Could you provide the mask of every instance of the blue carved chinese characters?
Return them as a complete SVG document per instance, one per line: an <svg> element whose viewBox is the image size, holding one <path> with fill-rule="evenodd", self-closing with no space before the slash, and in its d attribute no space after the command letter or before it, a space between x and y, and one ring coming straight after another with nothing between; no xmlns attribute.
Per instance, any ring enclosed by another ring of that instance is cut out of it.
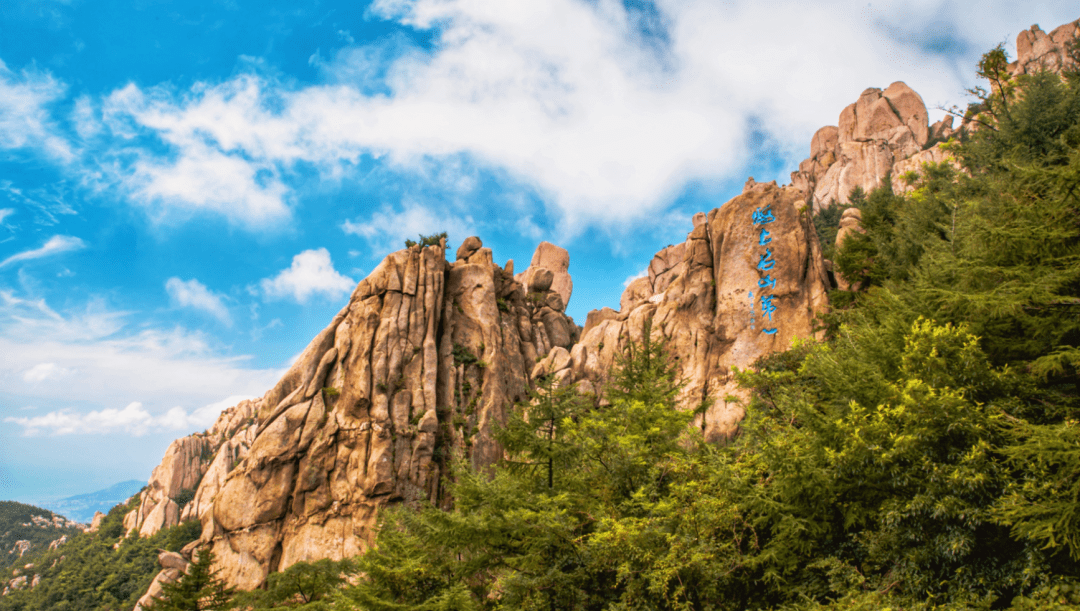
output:
<svg viewBox="0 0 1080 611"><path fill-rule="evenodd" d="M752 214L752 224L759 229L758 238L758 246L765 247L764 252L760 254L755 268L760 272L764 272L764 276L760 277L757 284L760 289L759 297L761 316L771 325L773 321L773 314L778 307L773 303L776 296L767 292L776 288L776 280L769 272L775 268L777 264L772 251L768 246L773 240L773 235L763 226L776 221L771 205L755 209ZM754 329L754 293L750 290L749 295L751 303L751 329ZM761 330L762 334L774 335L779 331L776 327L764 326Z"/></svg>

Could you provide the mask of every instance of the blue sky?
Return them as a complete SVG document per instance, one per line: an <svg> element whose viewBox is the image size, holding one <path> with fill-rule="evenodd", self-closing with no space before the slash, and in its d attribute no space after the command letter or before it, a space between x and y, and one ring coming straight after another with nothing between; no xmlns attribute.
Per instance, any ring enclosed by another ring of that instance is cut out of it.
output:
<svg viewBox="0 0 1080 611"><path fill-rule="evenodd" d="M598 0L385 0L362 2L7 0L0 4L0 498L34 501L92 491L122 480L147 477L171 439L206 427L223 407L265 391L347 299L350 289L406 238L446 230L454 247L467 235L479 235L501 263L510 258L523 270L539 240L550 240L569 249L575 288L568 310L581 323L589 309L616 305L626 280L642 272L655 250L684 239L694 212L712 209L738 193L747 176L786 183L817 128L830 123L864 88L904 80L932 107L964 102L978 55L1036 22L1048 30L1080 16L1073 3L951 2L791 2Z"/></svg>

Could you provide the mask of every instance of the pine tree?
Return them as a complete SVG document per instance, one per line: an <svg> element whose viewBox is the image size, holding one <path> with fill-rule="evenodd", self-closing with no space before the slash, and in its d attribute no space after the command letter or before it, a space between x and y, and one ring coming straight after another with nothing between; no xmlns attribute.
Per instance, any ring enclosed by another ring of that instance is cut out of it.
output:
<svg viewBox="0 0 1080 611"><path fill-rule="evenodd" d="M506 452L506 457L502 463L505 468L523 475L540 476L539 483L552 492L555 488L556 472L572 469L577 459L576 448L565 440L564 428L582 415L588 407L584 399L571 386L559 386L554 377L549 375L540 379L535 390L530 395L530 401L520 406L510 415L507 425L498 430L496 435Z"/></svg>
<svg viewBox="0 0 1080 611"><path fill-rule="evenodd" d="M162 585L162 593L144 608L148 611L215 611L233 608L235 590L224 583L212 568L214 557L212 550L206 549L197 553L197 559L188 566L187 572L176 581Z"/></svg>

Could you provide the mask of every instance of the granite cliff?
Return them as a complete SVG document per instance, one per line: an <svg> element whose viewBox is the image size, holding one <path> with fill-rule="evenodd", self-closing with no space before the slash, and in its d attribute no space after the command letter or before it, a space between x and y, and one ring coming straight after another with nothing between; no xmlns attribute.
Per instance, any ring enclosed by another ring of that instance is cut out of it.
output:
<svg viewBox="0 0 1080 611"><path fill-rule="evenodd" d="M442 480L451 457L464 456L479 468L498 460L502 452L491 431L542 375L573 385L602 404L606 378L619 351L646 333L667 342L684 383L680 404L685 410L707 405L695 422L707 439L720 442L738 433L745 396L732 379L733 369L750 367L759 357L787 348L794 339L816 336L815 317L828 308L827 291L843 281L831 277L813 226L812 213L834 202L844 205L855 186L870 192L886 179L921 171L924 163L949 161L941 143L956 133L949 118L930 125L922 97L899 81L883 89L869 88L840 113L838 125L822 127L813 137L809 156L792 175L789 187L749 180L742 194L708 212L695 215L685 241L657 252L644 276L629 284L618 307L590 311L582 328L564 314L573 290L568 252L552 244L541 242L528 268L515 275L512 260L500 267L478 237L468 237L448 262L444 244L412 247L390 254L355 290L349 301L273 388L224 412L210 430L173 442L125 524L132 534L144 535L191 518L203 523L199 546L213 548L223 577L240 588L256 588L272 573L300 561L356 555L370 543L381 507L423 498L447 506ZM1068 44L1080 31L1080 20L1045 33L1035 27L1020 34L1013 74L1069 66ZM838 239L859 228L858 209L845 212ZM171 557L158 582L178 576L181 561ZM907 189L905 181L893 180L894 190Z"/></svg>

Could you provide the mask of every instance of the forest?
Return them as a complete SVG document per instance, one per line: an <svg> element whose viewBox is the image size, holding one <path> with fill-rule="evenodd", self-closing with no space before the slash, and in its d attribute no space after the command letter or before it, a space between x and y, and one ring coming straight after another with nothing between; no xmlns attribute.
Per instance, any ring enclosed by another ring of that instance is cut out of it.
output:
<svg viewBox="0 0 1080 611"><path fill-rule="evenodd" d="M977 127L947 145L958 163L929 164L920 175L893 177L915 188L897 196L890 181L872 192L852 194L865 231L853 233L832 253L836 267L858 290L831 293L832 311L821 320L825 341L805 340L737 375L752 394L740 432L729 444L706 444L689 426L696 413L674 409L680 385L664 345L648 341L630 346L613 373L602 404L545 381L498 433L506 458L489 470L475 471L463 460L454 464L451 512L421 503L385 511L374 547L359 559L298 564L271 577L266 589L240 594L222 589L201 554L203 568L168 588L154 609L248 608L403 610L873 610L1080 609L1080 73L1009 77L1001 47L983 56L978 74L990 84L963 113ZM52 585L0 598L0 610L129 608L138 587L124 571L152 576L151 559L138 550L186 543L177 531L158 533L162 541L129 539L110 552L118 510L114 510L95 543L82 544L89 567L57 574ZM827 207L816 219L825 238L834 224L839 211ZM74 564L75 546L56 570Z"/></svg>

